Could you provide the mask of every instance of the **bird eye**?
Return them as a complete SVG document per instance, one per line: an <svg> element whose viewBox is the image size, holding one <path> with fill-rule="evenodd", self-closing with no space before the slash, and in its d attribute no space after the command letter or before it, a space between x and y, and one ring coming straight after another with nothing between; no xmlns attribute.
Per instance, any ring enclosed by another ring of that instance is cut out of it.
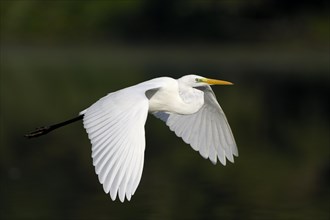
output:
<svg viewBox="0 0 330 220"><path fill-rule="evenodd" d="M201 79L197 78L195 78L196 83L197 82L201 82Z"/></svg>

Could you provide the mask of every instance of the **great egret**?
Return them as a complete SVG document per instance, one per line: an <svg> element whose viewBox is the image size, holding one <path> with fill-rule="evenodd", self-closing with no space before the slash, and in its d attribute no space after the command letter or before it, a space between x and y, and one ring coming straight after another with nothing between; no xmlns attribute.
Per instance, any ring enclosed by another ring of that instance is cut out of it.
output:
<svg viewBox="0 0 330 220"><path fill-rule="evenodd" d="M202 157L210 159L214 165L218 160L225 166L227 157L229 161L234 162L233 155L238 157L238 150L232 132L222 109L218 103L210 85L232 85L231 82L206 78L198 75L186 75L176 80L169 77L160 77L108 94L80 113L78 117L61 123L41 128L25 136L36 137L47 133L55 129L83 118L84 127L92 144L92 153L93 163L100 182L103 186L105 192L110 194L112 201L116 199L117 193L121 202L125 201L125 194L128 201L136 190L141 179L144 161L145 139L144 125L146 121L148 112L165 122L167 126L195 150L199 152Z"/></svg>

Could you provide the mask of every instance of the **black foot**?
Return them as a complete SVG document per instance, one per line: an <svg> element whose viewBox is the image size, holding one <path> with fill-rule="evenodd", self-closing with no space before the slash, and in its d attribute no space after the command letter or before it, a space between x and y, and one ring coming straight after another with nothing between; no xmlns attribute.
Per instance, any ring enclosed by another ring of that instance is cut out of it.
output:
<svg viewBox="0 0 330 220"><path fill-rule="evenodd" d="M23 135L27 138L32 138L41 136L46 134L58 128L62 127L66 125L83 119L84 115L80 115L76 117L66 121L56 124L51 125L49 126L45 126L38 128L34 131L25 135Z"/></svg>
<svg viewBox="0 0 330 220"><path fill-rule="evenodd" d="M46 134L53 130L51 126L45 126L43 127L37 128L36 130L25 135L23 135L27 138L32 138L41 136Z"/></svg>

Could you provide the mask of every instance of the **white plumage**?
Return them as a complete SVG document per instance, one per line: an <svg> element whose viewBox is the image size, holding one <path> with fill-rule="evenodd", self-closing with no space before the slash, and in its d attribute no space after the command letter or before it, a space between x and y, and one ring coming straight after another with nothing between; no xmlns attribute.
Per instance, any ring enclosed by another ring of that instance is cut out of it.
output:
<svg viewBox="0 0 330 220"><path fill-rule="evenodd" d="M226 157L229 161L234 162L233 155L238 156L236 144L231 130L224 113L217 101L210 85L231 85L230 82L209 79L195 75L187 75L177 80L167 77L156 78L109 94L101 99L79 114L84 115L83 122L92 144L92 151L93 165L105 192L110 194L112 201L116 199L117 193L120 201L129 200L136 190L141 178L144 160L145 140L144 126L149 112L164 121L171 130L205 158L209 158L214 165L219 160L222 164L226 165Z"/></svg>

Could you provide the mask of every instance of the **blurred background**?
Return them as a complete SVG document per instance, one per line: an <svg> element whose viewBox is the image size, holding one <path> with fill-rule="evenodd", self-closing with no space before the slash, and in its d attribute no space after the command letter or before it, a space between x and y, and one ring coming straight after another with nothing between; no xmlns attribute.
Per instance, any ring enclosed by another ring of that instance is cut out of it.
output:
<svg viewBox="0 0 330 220"><path fill-rule="evenodd" d="M63 1L2 0L0 37L1 49L1 119L0 147L1 151L0 219L329 219L330 195L330 101L329 1L286 0L231 0L219 1L215 0L73 1ZM191 73L232 81L236 86L213 88L226 114L236 139L240 155L233 164L213 165L194 151L166 127L163 122L151 116L146 123L146 141L145 164L141 182L131 202L114 202L104 193L92 166L90 143L81 123L76 123L37 139L28 140L22 136L37 127L62 121L73 117L107 93L159 76L168 76L176 78Z"/></svg>

